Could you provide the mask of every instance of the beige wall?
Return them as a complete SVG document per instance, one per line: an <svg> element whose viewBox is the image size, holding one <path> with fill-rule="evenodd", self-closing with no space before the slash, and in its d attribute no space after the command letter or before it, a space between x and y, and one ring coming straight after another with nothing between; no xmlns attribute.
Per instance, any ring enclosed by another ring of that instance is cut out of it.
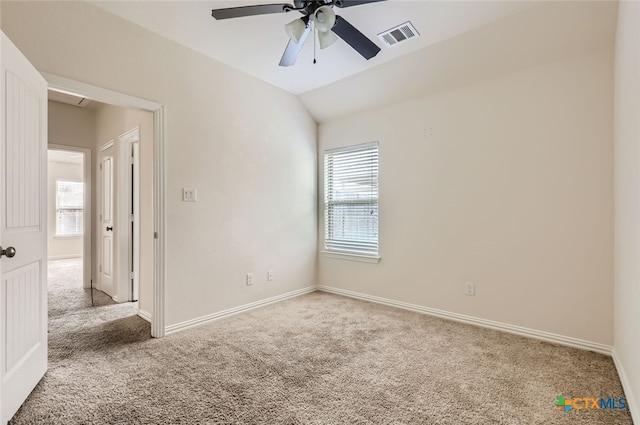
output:
<svg viewBox="0 0 640 425"><path fill-rule="evenodd" d="M95 110L96 122L95 151L99 152L102 145L111 140L118 140L119 136L134 128L139 126L140 170L140 236L140 284L139 307L147 318L153 313L153 251L154 247L153 228L153 113L135 110L102 104ZM93 241L101 241L101 228L98 228ZM94 242L93 252L99 253L98 242ZM116 206L122 196L116 193ZM96 187L93 193L100 194ZM95 164L94 168L98 171L99 165ZM99 161L98 154L95 161ZM99 260L96 255L95 261ZM98 184L98 177L95 182ZM96 263L93 268L97 268Z"/></svg>
<svg viewBox="0 0 640 425"><path fill-rule="evenodd" d="M316 124L296 97L100 10L85 2L19 2L3 2L1 27L7 35L39 70L164 104L166 109L166 325L176 324L224 310L307 287L316 283ZM198 203L181 202L181 187L192 187L198 189ZM255 272L256 282L252 287L245 284L246 272ZM274 270L274 281L266 283L266 271Z"/></svg>
<svg viewBox="0 0 640 425"><path fill-rule="evenodd" d="M63 237L56 237L56 180L83 182L83 168L82 164L75 164L53 161L49 161L47 170L48 174L48 200L47 205L48 227L48 259L55 259L77 257L82 257L83 253L83 236Z"/></svg>
<svg viewBox="0 0 640 425"><path fill-rule="evenodd" d="M319 130L319 150L379 140L380 170L380 264L369 264L321 257L319 261L319 284L608 345L613 343L613 202L612 51L607 50L540 66L520 72L321 124ZM473 297L464 295L464 281L475 281L477 294Z"/></svg>
<svg viewBox="0 0 640 425"><path fill-rule="evenodd" d="M640 2L621 2L619 8L616 48L616 76L615 169L615 300L614 304L615 314L615 356L635 422L640 420L640 379L640 284L640 270L639 266L640 252Z"/></svg>
<svg viewBox="0 0 640 425"><path fill-rule="evenodd" d="M48 113L50 118L48 121L48 139L50 144L54 144L78 147L93 150L95 137L95 118L93 110L89 108L81 108L57 102L48 101Z"/></svg>

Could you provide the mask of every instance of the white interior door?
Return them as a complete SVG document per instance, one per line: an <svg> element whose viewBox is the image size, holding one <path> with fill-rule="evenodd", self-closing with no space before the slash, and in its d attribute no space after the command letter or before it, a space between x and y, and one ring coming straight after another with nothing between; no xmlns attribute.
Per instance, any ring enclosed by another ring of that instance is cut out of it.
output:
<svg viewBox="0 0 640 425"><path fill-rule="evenodd" d="M132 285L132 297L131 301L138 301L140 290L139 286L140 264L140 198L139 189L140 185L139 156L139 142L137 141L132 144L132 163L131 178L132 182L131 187L132 196L131 203L131 217L133 217L131 225L131 244L132 251L131 255Z"/></svg>
<svg viewBox="0 0 640 425"><path fill-rule="evenodd" d="M3 425L12 417L45 373L47 368L47 272L46 221L47 83L44 79L2 32L0 51L1 73L0 94L0 243L5 251L0 261L0 421Z"/></svg>
<svg viewBox="0 0 640 425"><path fill-rule="evenodd" d="M117 293L119 302L139 301L139 225L140 221L139 204L139 127L137 126L118 137L116 147L119 153L119 169L116 176L117 195L116 210L116 222L119 223L118 230L115 235L115 255L118 273L116 279L118 288Z"/></svg>
<svg viewBox="0 0 640 425"><path fill-rule="evenodd" d="M114 286L115 272L114 249L114 171L114 155L115 149L113 143L109 143L101 150L100 159L101 186L100 187L100 237L101 243L99 272L100 276L100 289L104 292L113 297L116 295Z"/></svg>

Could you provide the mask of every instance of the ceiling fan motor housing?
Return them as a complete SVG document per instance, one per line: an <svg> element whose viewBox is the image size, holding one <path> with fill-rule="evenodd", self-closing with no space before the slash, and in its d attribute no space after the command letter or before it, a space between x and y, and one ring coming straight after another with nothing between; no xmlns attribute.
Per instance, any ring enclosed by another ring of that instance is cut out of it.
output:
<svg viewBox="0 0 640 425"><path fill-rule="evenodd" d="M323 6L331 6L331 7L335 4L334 0L295 0L294 3L295 8L305 15L313 15L317 9Z"/></svg>

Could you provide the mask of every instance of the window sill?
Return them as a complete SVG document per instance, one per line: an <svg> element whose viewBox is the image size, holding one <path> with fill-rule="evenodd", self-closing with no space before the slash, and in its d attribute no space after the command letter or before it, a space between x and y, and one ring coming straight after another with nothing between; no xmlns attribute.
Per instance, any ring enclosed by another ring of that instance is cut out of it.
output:
<svg viewBox="0 0 640 425"><path fill-rule="evenodd" d="M335 251L321 251L322 255L327 258L338 259L353 261L363 262L376 264L380 262L380 257L376 255L371 255L352 253L343 252Z"/></svg>
<svg viewBox="0 0 640 425"><path fill-rule="evenodd" d="M84 236L82 235L56 235L55 234L54 239L66 239L77 238L81 238Z"/></svg>

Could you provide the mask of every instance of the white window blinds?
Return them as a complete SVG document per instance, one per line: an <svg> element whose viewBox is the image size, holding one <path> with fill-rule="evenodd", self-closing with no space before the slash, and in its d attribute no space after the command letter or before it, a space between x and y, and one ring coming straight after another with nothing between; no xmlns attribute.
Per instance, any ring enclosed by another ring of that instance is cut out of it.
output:
<svg viewBox="0 0 640 425"><path fill-rule="evenodd" d="M79 236L83 234L83 210L84 196L83 192L84 184L80 182L56 181L56 236Z"/></svg>
<svg viewBox="0 0 640 425"><path fill-rule="evenodd" d="M378 255L378 142L369 144L326 151L324 157L324 179L325 249L329 251L337 251L369 255Z"/></svg>

